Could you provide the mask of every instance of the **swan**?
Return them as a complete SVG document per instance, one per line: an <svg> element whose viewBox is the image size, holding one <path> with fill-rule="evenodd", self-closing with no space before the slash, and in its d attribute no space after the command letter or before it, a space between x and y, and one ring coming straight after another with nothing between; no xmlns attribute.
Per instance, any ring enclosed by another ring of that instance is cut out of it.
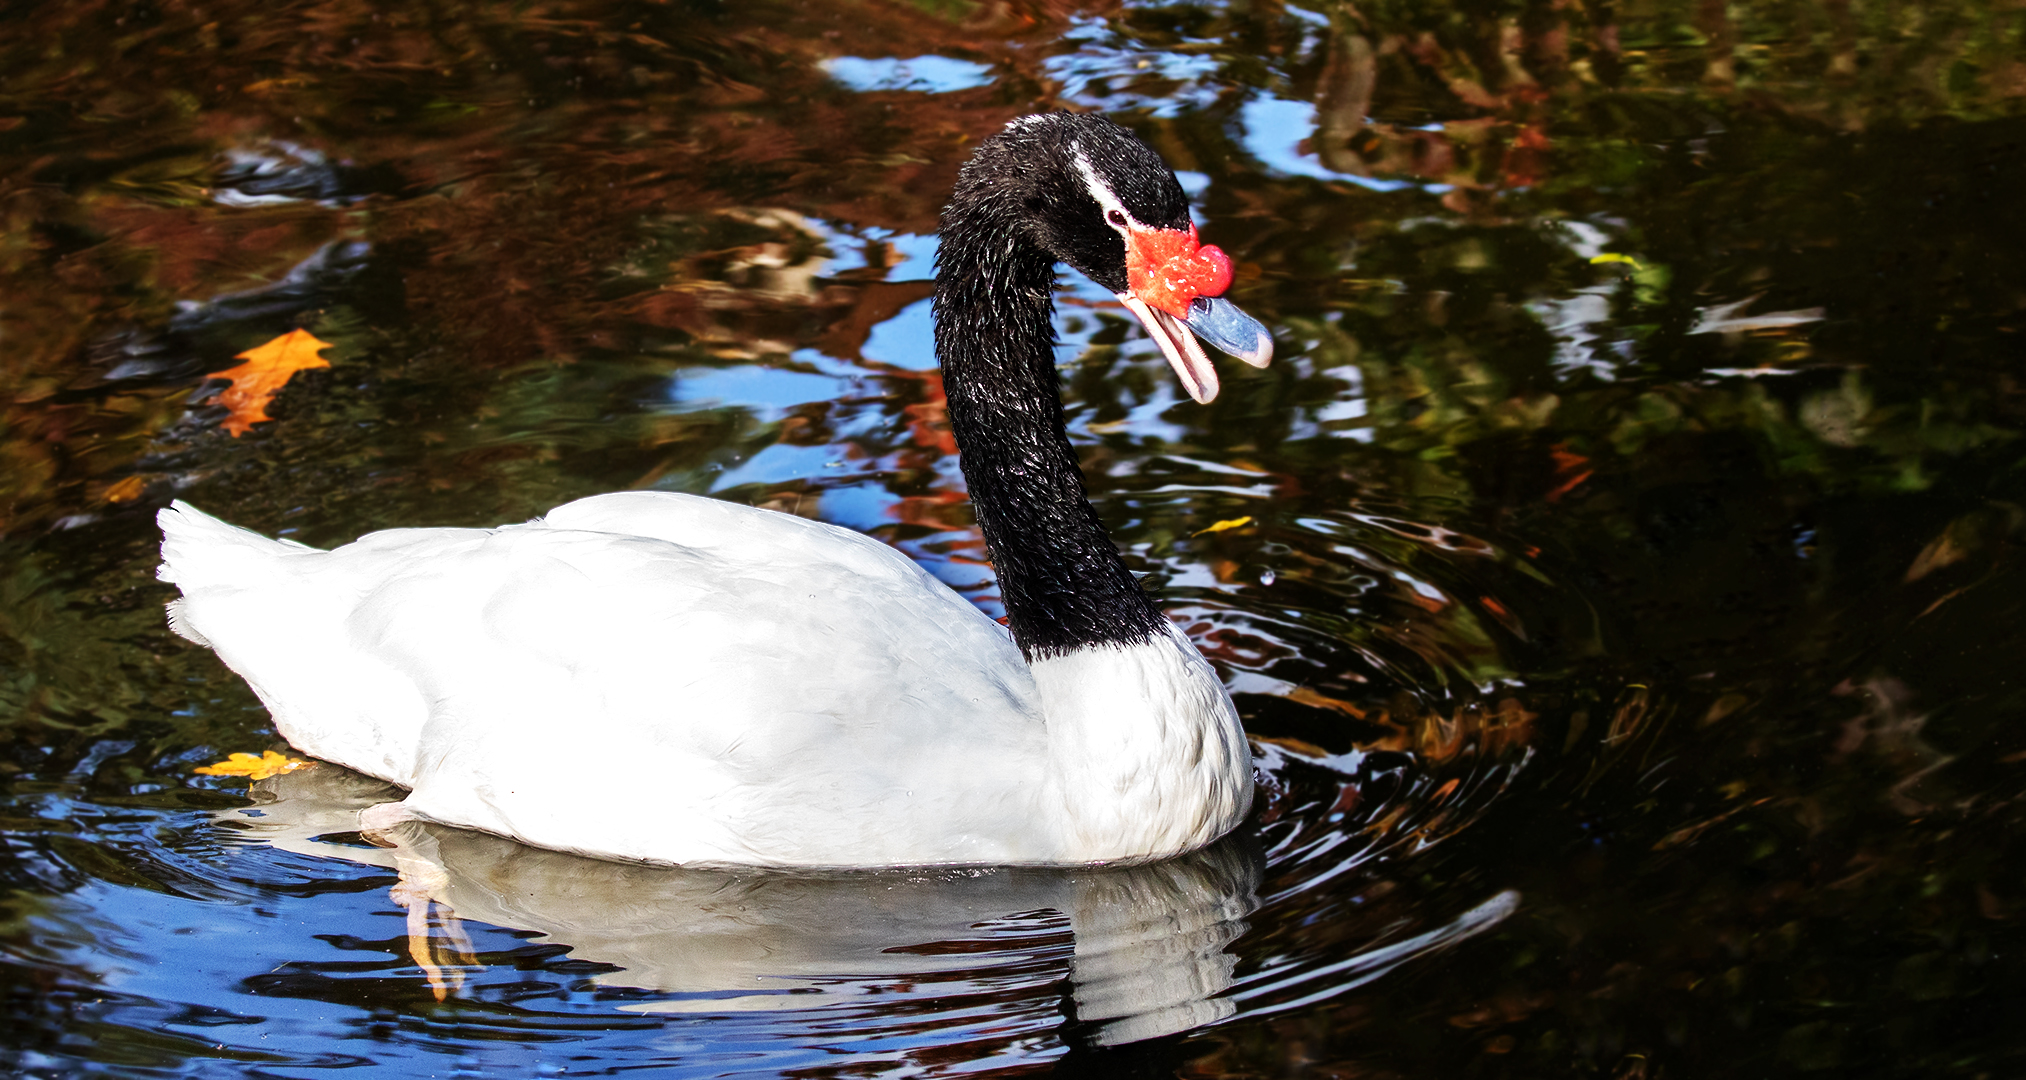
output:
<svg viewBox="0 0 2026 1080"><path fill-rule="evenodd" d="M1253 786L1249 745L1221 679L1138 586L1088 502L1064 424L1053 351L1053 267L1063 261L1114 293L1145 326L1194 400L1211 401L1219 381L1198 338L1257 366L1271 360L1271 335L1226 299L1232 263L1220 249L1199 243L1183 189L1157 153L1126 130L1096 116L1055 112L1020 118L978 144L941 216L933 311L950 424L1009 617L1003 628L891 547L835 526L696 496L654 492L611 493L568 503L533 521L490 529L391 529L326 552L238 529L179 500L159 513L170 629L217 654L262 699L281 735L299 750L408 789L405 798L363 811L362 828L385 829L406 819L468 827L540 847L610 859L696 867L858 868L949 865L1075 865L1146 862L1206 846L1248 814Z"/></svg>

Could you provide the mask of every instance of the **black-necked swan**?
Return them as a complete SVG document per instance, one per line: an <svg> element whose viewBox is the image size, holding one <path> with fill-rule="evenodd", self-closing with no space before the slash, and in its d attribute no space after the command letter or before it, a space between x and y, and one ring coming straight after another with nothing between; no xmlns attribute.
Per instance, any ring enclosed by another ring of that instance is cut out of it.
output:
<svg viewBox="0 0 2026 1080"><path fill-rule="evenodd" d="M935 342L964 477L993 560L1012 634L889 546L834 526L706 498L653 491L602 495L567 504L534 521L492 529L391 529L327 552L259 536L177 503L158 516L165 535L160 578L180 587L168 622L245 677L295 748L410 789L406 799L365 812L368 827L408 817L483 830L547 848L665 864L835 868L954 864L1081 864L1150 860L1205 846L1248 812L1253 784L1248 743L1220 678L1139 588L1087 500L1060 404L1052 331L1054 263L1064 261L1115 293L1153 335L1192 398L1208 402L1218 383L1197 336L1256 365L1271 359L1267 331L1220 296L1232 280L1228 256L1198 242L1183 189L1156 153L1125 130L1097 117L1062 113L1022 117L978 145L942 215L934 300Z"/></svg>

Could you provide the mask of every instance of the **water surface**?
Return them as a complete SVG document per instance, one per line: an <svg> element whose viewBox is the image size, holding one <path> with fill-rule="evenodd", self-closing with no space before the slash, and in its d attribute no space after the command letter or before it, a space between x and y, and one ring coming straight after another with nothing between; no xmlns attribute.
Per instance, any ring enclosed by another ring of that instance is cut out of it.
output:
<svg viewBox="0 0 2026 1080"><path fill-rule="evenodd" d="M25 1076L304 1076L364 1065L395 1075L833 1075L1052 1072L1093 1076L2006 1075L2020 1069L2022 707L2018 539L2026 525L2020 332L2026 320L2026 21L2002 3L1508 5L803 3L287 6L223 2L0 11L0 863L1 1062ZM935 215L972 143L1039 108L1100 110L1140 132L1178 168L1205 236L1235 257L1238 301L1277 333L1269 371L1228 366L1215 404L1188 403L1153 346L1101 289L1063 276L1058 361L1088 487L1127 558L1225 677L1257 742L1260 808L1241 834L1193 858L1133 870L792 876L653 871L571 859L453 830L411 829L376 847L345 824L373 784L325 765L254 784L192 772L227 753L280 747L248 690L162 624L151 515L173 497L267 533L327 546L379 527L516 522L573 497L628 488L697 492L846 525L891 543L994 615L997 596L957 469L927 335ZM211 371L295 327L333 345L243 438L228 434Z"/></svg>

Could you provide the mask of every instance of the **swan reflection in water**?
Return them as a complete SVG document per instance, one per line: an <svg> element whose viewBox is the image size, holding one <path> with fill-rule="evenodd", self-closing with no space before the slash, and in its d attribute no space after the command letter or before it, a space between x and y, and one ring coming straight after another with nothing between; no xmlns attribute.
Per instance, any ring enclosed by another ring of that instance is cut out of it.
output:
<svg viewBox="0 0 2026 1080"><path fill-rule="evenodd" d="M1074 1014L1098 1044L1115 1045L1199 1027L1229 1017L1237 1006L1219 994L1231 985L1235 959L1225 948L1246 930L1263 866L1256 849L1238 835L1186 856L1141 866L1103 869L965 869L821 873L694 870L608 862L528 846L475 831L410 822L366 837L383 848L344 842L358 833L358 810L389 799L389 785L326 763L256 782L253 807L218 812L220 821L283 850L386 867L400 874L392 898L408 911L409 951L441 996L459 983L474 951L459 924L464 919L524 930L569 947L572 958L619 968L594 976L598 984L662 991L668 997L624 1006L639 1012L711 1012L821 1007L931 977L946 993L948 980L1027 963L1068 946Z"/></svg>
<svg viewBox="0 0 2026 1080"><path fill-rule="evenodd" d="M1504 891L1425 933L1399 936L1406 926L1391 918L1369 946L1344 955L1341 944L1310 949L1281 937L1273 958L1255 958L1242 973L1232 946L1259 918L1265 861L1249 828L1189 855L1146 865L1095 869L988 868L821 873L682 869L610 862L531 847L484 833L411 821L360 839L358 810L390 799L390 785L326 763L256 782L250 807L217 812L218 821L252 839L295 853L385 867L399 874L391 898L407 912L408 951L442 999L479 966L461 924L465 919L527 932L567 948L573 960L610 967L590 978L602 986L653 991L657 996L618 1006L634 1012L719 1014L857 1004L895 1010L926 1000L1015 991L1051 1027L1067 1012L1084 1042L1115 1046L1216 1024L1241 1012L1253 1018L1297 1008L1368 983L1406 961L1477 935L1516 911L1518 895ZM1276 870L1276 907L1307 893L1297 924L1314 921L1319 890L1364 857L1338 848L1334 859L1311 850ZM1358 919L1338 903L1324 903L1338 918Z"/></svg>

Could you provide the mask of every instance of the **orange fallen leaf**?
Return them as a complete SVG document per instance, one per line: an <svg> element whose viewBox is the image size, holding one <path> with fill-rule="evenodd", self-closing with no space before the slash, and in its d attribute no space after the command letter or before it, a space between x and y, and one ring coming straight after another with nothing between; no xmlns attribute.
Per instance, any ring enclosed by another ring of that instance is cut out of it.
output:
<svg viewBox="0 0 2026 1080"><path fill-rule="evenodd" d="M218 399L231 413L223 425L235 438L247 431L255 423L272 420L264 410L297 370L331 367L330 363L316 354L332 346L304 330L297 329L234 357L247 362L226 370L211 373L206 377L229 379L233 385L221 393Z"/></svg>
<svg viewBox="0 0 2026 1080"><path fill-rule="evenodd" d="M138 475L132 475L107 485L97 496L105 502L116 503L132 501L144 493L146 484L145 479Z"/></svg>
<svg viewBox="0 0 2026 1080"><path fill-rule="evenodd" d="M1190 535L1193 537L1235 529L1251 523L1253 519L1249 515L1233 519L1221 520Z"/></svg>
<svg viewBox="0 0 2026 1080"><path fill-rule="evenodd" d="M199 774L218 776L243 776L253 780L261 780L311 765L310 761L290 758L278 752L270 750L260 755L240 752L230 754L226 760L209 766L197 767L194 771Z"/></svg>

